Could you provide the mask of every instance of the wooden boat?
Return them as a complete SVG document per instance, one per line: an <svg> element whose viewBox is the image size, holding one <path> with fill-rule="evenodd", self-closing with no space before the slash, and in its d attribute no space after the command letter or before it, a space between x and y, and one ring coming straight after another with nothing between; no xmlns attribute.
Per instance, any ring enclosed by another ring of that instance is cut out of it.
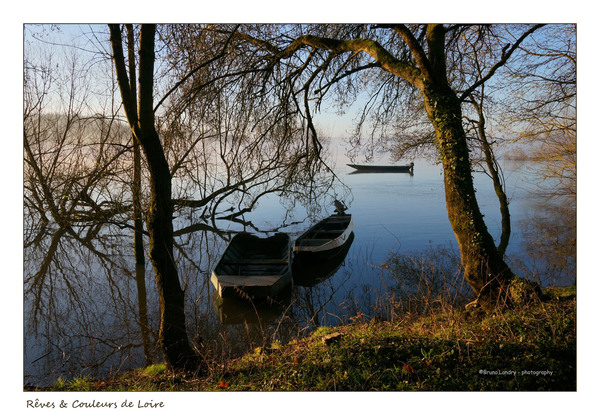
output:
<svg viewBox="0 0 600 415"><path fill-rule="evenodd" d="M291 243L288 234L279 233L267 238L263 238L244 232L234 236L213 271L211 277L211 281L220 297L225 298L265 299L274 297L292 283L291 262Z"/></svg>
<svg viewBox="0 0 600 415"><path fill-rule="evenodd" d="M347 242L353 229L353 222L351 214L340 214L339 213L330 216L320 221L299 236L295 242L293 250L297 254L307 253L328 256L333 254Z"/></svg>
<svg viewBox="0 0 600 415"><path fill-rule="evenodd" d="M296 254L293 259L292 266L293 281L295 286L311 287L320 284L335 274L342 265L345 259L354 239L354 232L352 232L347 241L339 250L335 250L335 254L327 257L321 257L310 254Z"/></svg>
<svg viewBox="0 0 600 415"><path fill-rule="evenodd" d="M368 165L346 164L359 172L408 172L412 173L414 168L414 163L411 162L409 165Z"/></svg>

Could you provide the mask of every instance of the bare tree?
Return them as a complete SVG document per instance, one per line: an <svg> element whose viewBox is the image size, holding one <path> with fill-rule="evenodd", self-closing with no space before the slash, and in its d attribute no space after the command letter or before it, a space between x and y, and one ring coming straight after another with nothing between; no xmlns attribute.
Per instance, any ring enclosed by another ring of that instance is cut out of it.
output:
<svg viewBox="0 0 600 415"><path fill-rule="evenodd" d="M576 226L577 167L576 68L576 24L546 25L539 35L524 44L516 60L509 65L501 86L510 91L500 103L506 122L506 130L525 151L525 158L534 161L532 173L537 177L539 190L544 202L539 207L540 216L525 223L525 237L528 242L523 248L537 264L543 264L546 273L562 280L561 284L574 282L577 243Z"/></svg>
<svg viewBox="0 0 600 415"><path fill-rule="evenodd" d="M120 25L110 25L111 42L116 73L128 122L134 136L144 152L150 174L150 198L147 216L150 250L149 254L155 273L159 296L160 312L160 322L159 337L165 362L170 368L198 370L199 365L198 356L193 350L189 342L185 325L184 296L180 283L176 265L173 259L173 234L171 188L171 178L170 171L155 124L154 111L154 63L155 25L142 25L138 52L139 56L139 81L137 105L135 91L131 86L135 75L127 72L123 50Z"/></svg>
<svg viewBox="0 0 600 415"><path fill-rule="evenodd" d="M188 209L201 210L201 218L212 221L214 229L218 229L216 219L235 220L251 211L262 197L272 193L313 204L316 196L331 187L332 178L317 174L322 159L316 142L303 142L301 129L296 125L294 109L281 105L282 99L258 90L267 86L254 84L252 64L230 47L230 37L215 43L201 30L196 40L202 45L192 54L178 55L177 43L167 56L174 62L168 68L184 68L180 71L168 69L160 85L170 83L173 87L164 89L163 97L154 105L155 81L153 68L156 30L154 26L141 26L137 67L139 76L137 104L135 98L133 57L128 58L128 70L122 46L121 27L111 24L111 41L116 71L125 111L132 133L144 152L150 174L150 198L147 216L147 225L150 242L150 256L156 276L161 308L161 337L164 359L171 368L191 367L195 365L185 331L184 298L173 254L174 234L172 218L175 210ZM185 37L185 30L172 30L175 35L163 30L161 36L169 36L174 41ZM161 107L160 117L154 116Z"/></svg>
<svg viewBox="0 0 600 415"><path fill-rule="evenodd" d="M159 130L165 139L167 154L176 186L174 200L176 206L201 209L205 218L214 222L218 218L238 219L253 209L261 198L269 194L277 194L284 200L311 206L332 187L334 176L320 174L325 156L303 135L305 131L299 121L299 112L289 89L278 94L265 78L259 63L261 58L233 45L231 34L222 35L205 25L176 25L161 28L161 35L165 43L167 66L174 85L161 100L167 111L159 118Z"/></svg>
<svg viewBox="0 0 600 415"><path fill-rule="evenodd" d="M26 220L25 239L28 268L25 279L25 293L32 308L33 324L42 321L59 323L60 319L49 316L65 315L57 305L64 303L58 294L62 282L79 281L76 269L63 263L89 257L89 276L105 272L108 291L98 298L114 295L125 302L120 309L132 313L123 315L123 340L131 334L129 320L135 318L143 340L134 346L143 348L147 365L155 358L151 337L160 338L152 329L151 315L155 309L155 291L145 284L144 238L150 236L141 223L146 206L152 204L153 177L145 171L149 166L147 158L141 160L140 143L132 130L121 121L120 104L113 94L119 89L110 71L105 79L97 71L109 56L104 52L100 33L92 32L83 37L93 44L84 48L65 44L73 57L81 59L82 51L92 50L91 61L71 62L71 72L66 72L63 62L56 66L56 50L26 64L25 81L24 131ZM291 207L299 201L312 206L331 187L331 176L318 172L320 159L308 151L299 128L277 104L245 83L241 59L230 50L224 55L207 40L202 62L179 61L172 67L185 68L183 72L161 68L153 86L164 98L152 110L162 109L154 118L172 183L169 220L175 215L179 228L173 232L172 262L181 261L181 266L192 267L202 274L208 272L197 258L190 257L185 239L194 232L205 231L228 238L219 221L237 222L258 232L266 231L243 219L265 195L276 194ZM83 283L70 285L64 301L79 304L82 317L89 325L79 322L82 342L87 332L91 343L95 327L104 323L89 318L101 304L90 299ZM122 54L132 96L141 94L136 81L140 62L134 46L141 32L135 27L127 24L127 51ZM127 255L115 255L114 251L125 236L134 239L135 276L126 263ZM114 343L106 338L103 343L110 351L132 350L130 340ZM218 72L219 66L206 64L226 57L231 59L227 72ZM137 308L129 303L131 293L137 293ZM180 285L184 300L176 312L184 313L185 291ZM133 100L134 114L140 114L139 103ZM48 325L46 332L56 332Z"/></svg>

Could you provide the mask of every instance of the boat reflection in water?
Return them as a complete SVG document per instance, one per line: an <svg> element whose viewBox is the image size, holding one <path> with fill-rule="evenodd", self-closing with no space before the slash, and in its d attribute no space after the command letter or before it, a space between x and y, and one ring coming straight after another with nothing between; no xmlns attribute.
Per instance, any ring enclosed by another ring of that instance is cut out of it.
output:
<svg viewBox="0 0 600 415"><path fill-rule="evenodd" d="M222 324L242 324L246 323L251 324L267 324L275 322L288 308L291 302L291 284L287 289L279 293L276 298L267 298L260 301L245 300L241 298L221 298L216 291L212 297L213 305L217 313L219 320Z"/></svg>
<svg viewBox="0 0 600 415"><path fill-rule="evenodd" d="M299 252L295 253L292 265L292 273L294 285L306 287L312 287L326 280L336 273L344 261L353 242L355 235L351 232L345 243L333 251L330 251L328 256L317 255L307 252Z"/></svg>
<svg viewBox="0 0 600 415"><path fill-rule="evenodd" d="M354 239L352 215L345 213L346 205L336 199L335 203L336 213L316 223L297 238L292 249L289 236L285 234L279 233L267 238L262 238L245 232L238 234L232 239L212 273L211 280L216 290L213 296L213 304L222 323L230 324L259 322L268 323L277 319L291 305L291 291L292 283L297 286L311 287L329 278L339 269L345 258ZM293 250L293 261L289 261Z"/></svg>

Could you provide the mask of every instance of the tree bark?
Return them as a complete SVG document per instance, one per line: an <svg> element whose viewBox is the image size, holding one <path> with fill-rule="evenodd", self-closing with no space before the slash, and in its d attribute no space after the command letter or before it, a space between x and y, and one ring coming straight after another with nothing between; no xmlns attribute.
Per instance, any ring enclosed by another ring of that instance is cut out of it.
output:
<svg viewBox="0 0 600 415"><path fill-rule="evenodd" d="M448 85L442 85L426 87L423 92L426 110L435 130L438 148L443 167L446 203L449 220L458 243L466 280L478 296L478 303L487 308L492 307L506 300L502 295L514 275L498 251L483 219L475 195L467 142L462 122L460 102Z"/></svg>
<svg viewBox="0 0 600 415"><path fill-rule="evenodd" d="M449 220L458 243L466 280L477 295L476 303L486 308L505 305L509 300L510 285L515 276L503 259L506 240L501 241L500 250L495 246L494 241L487 228L477 202L474 189L468 145L462 122L461 98L453 91L448 80L445 51L446 43L446 32L443 25L428 25L426 33L427 57L424 50L404 25L395 26L395 30L400 33L410 50L422 74L422 84L412 83L422 91L426 111L435 131L438 150L443 167L446 203ZM508 52L504 51L501 61L496 64L488 77L500 66L504 64L516 47L514 45ZM532 28L518 40L517 45L530 33L536 28ZM509 218L503 214L504 219Z"/></svg>
<svg viewBox="0 0 600 415"><path fill-rule="evenodd" d="M142 25L140 37L139 56L139 81L137 115L135 109L135 94L129 84L125 67L120 29L118 25L110 25L111 41L116 72L125 110L130 126L146 157L150 174L150 198L147 215L147 226L149 237L149 255L154 271L159 295L160 317L159 337L165 363L169 368L198 370L199 359L192 349L189 342L185 325L184 296L173 255L173 235L171 189L171 179L170 170L157 132L154 125L153 95L154 71L154 47L155 25Z"/></svg>
<svg viewBox="0 0 600 415"><path fill-rule="evenodd" d="M504 295L514 275L504 260L487 228L477 202L473 182L468 146L462 120L461 102L449 85L445 62L445 30L442 25L429 25L427 32L427 41L432 82L425 81L422 89L426 111L435 131L437 144L443 168L446 201L448 216L459 246L466 279L477 295L478 304L488 308L503 304L507 299Z"/></svg>

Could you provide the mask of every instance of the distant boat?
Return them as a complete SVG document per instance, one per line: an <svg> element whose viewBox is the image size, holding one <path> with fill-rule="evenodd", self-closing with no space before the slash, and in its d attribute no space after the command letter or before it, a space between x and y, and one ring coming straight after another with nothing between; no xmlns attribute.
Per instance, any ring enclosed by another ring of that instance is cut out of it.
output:
<svg viewBox="0 0 600 415"><path fill-rule="evenodd" d="M299 236L295 242L293 250L295 254L310 253L325 256L335 255L337 249L341 248L348 240L353 229L353 222L351 214L340 214L339 213L330 216L320 221Z"/></svg>
<svg viewBox="0 0 600 415"><path fill-rule="evenodd" d="M411 162L409 165L368 165L346 164L349 166L357 170L357 172L407 172L412 173L414 168L414 163Z"/></svg>
<svg viewBox="0 0 600 415"><path fill-rule="evenodd" d="M291 243L288 234L279 233L267 238L262 238L245 232L235 235L232 239L212 273L211 281L217 291L217 295L223 298L240 298L261 300L274 297L292 283L291 260Z"/></svg>

